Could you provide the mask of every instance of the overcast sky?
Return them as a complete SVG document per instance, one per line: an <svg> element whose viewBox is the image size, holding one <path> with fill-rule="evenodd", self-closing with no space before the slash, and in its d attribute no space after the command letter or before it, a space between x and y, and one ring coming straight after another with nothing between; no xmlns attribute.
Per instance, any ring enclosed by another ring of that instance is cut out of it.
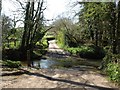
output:
<svg viewBox="0 0 120 90"><path fill-rule="evenodd" d="M72 13L71 9L73 9L73 13L75 10L74 9L70 7L72 3L78 1L76 0L46 0L47 3L46 4L47 8L44 13L46 19L53 19L57 17L59 16L57 15L62 15L63 13L63 16L68 16L73 15L70 13ZM2 13L3 13L8 16L11 16L13 19L13 11L16 11L19 5L18 6L15 2L15 0L2 0Z"/></svg>
<svg viewBox="0 0 120 90"><path fill-rule="evenodd" d="M71 12L71 14L74 10L74 8L72 12L70 9L70 6L73 2L80 1L82 0L44 0L48 3L47 4L46 7L47 5L47 10L45 12L45 16L47 19L51 19L56 17L61 14L65 12L66 13L67 12ZM9 16L14 14L11 12L14 11L18 8L20 7L17 7L18 5L14 3L16 0L2 0L2 12ZM65 15L68 16L68 13ZM24 1L26 0L22 0L20 1ZM105 1L109 1L111 0L107 0Z"/></svg>
<svg viewBox="0 0 120 90"><path fill-rule="evenodd" d="M68 6L69 4L76 1L77 0L46 0L47 4L47 9L45 11L45 16L47 19L51 19L57 16L58 15L63 13L64 12L68 12L68 9L70 9L70 6ZM7 15L12 15L13 14L12 11L15 11L18 7L16 6L18 5L13 2L16 0L2 0L2 12L6 14Z"/></svg>

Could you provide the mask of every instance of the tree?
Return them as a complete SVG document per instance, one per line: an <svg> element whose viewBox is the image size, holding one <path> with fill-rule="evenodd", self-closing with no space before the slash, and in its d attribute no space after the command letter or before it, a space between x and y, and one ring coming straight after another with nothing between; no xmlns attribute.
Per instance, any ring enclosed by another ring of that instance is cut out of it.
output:
<svg viewBox="0 0 120 90"><path fill-rule="evenodd" d="M62 43L64 47L64 45L67 46L71 46L72 47L79 46L81 39L80 35L78 34L82 32L79 30L79 26L76 22L75 24L72 22L73 21L68 18L61 18L59 19L54 22L53 23L54 28L58 36L57 37L59 38L57 38L60 42L61 43Z"/></svg>
<svg viewBox="0 0 120 90"><path fill-rule="evenodd" d="M32 1L34 2L27 2L26 5L25 11L24 26L24 30L22 40L21 47L20 47L22 52L22 56L25 58L27 58L27 50L30 50L30 54L32 54L33 50L34 47L37 42L42 39L42 38L45 34L47 30L46 31L44 27L43 18L44 18L43 13L45 9L43 3L44 5L44 0L40 0L37 2ZM37 7L34 6L37 5Z"/></svg>
<svg viewBox="0 0 120 90"><path fill-rule="evenodd" d="M1 16L2 4L2 0L0 0L0 16Z"/></svg>
<svg viewBox="0 0 120 90"><path fill-rule="evenodd" d="M118 38L119 38L119 34L120 22L119 17L120 19L120 9L119 11L120 7L120 1L118 1L118 5L116 5L116 2L111 2L107 3L101 2L102 3L98 2L94 2L82 3L78 2L81 6L82 4L82 8L78 14L79 16L79 22L82 26L82 27L85 32L84 34L87 36L89 37L85 39L87 39L93 41L96 46L107 46L107 45L112 47L111 51L113 52L111 53L118 53L119 51L119 42L120 42Z"/></svg>
<svg viewBox="0 0 120 90"><path fill-rule="evenodd" d="M2 5L2 0L0 0L0 28L2 28L1 22L2 23L1 19L1 15ZM2 49L2 30L0 30L0 53ZM2 55L1 54L1 56L2 56Z"/></svg>
<svg viewBox="0 0 120 90"><path fill-rule="evenodd" d="M3 49L4 49L6 42L9 48L9 38L8 40L9 36L13 33L11 33L12 25L11 19L7 16L6 15L2 15L2 37Z"/></svg>
<svg viewBox="0 0 120 90"><path fill-rule="evenodd" d="M120 51L120 1L118 2L117 11L117 38L116 36L117 40L117 46L118 44L117 52L120 53L119 49Z"/></svg>

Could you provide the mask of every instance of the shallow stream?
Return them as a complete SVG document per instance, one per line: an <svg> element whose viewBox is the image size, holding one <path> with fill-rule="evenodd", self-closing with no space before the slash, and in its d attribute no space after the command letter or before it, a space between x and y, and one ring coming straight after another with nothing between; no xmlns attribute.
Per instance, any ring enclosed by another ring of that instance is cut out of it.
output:
<svg viewBox="0 0 120 90"><path fill-rule="evenodd" d="M90 66L95 67L95 68L99 66L101 62L102 61L97 60L99 61L93 60L89 60L73 57L69 57L65 58L45 58L38 60L31 61L33 62L31 64L33 67L46 69L47 68L72 68L81 67L88 66L86 67Z"/></svg>

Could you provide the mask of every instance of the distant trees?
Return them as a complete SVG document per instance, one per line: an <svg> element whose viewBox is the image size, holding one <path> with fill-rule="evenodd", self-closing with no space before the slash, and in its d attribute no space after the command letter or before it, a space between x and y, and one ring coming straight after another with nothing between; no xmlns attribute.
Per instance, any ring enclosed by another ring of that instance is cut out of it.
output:
<svg viewBox="0 0 120 90"><path fill-rule="evenodd" d="M68 19L63 18L56 21L54 23L57 27L59 29L58 27L62 27L62 30L65 31L64 34L66 40L64 41L66 42L70 45L70 43L74 44L72 46L71 44L72 48L73 46L74 45L79 46L81 42L85 43L84 42L93 44L97 46L102 46L100 47L109 46L111 48L111 52L115 54L115 53L119 53L120 45L120 11L120 1L118 1L117 5L116 2L106 2L108 3L102 2L78 2L81 6L79 13L75 14L79 16L79 21L78 23L74 23Z"/></svg>
<svg viewBox="0 0 120 90"><path fill-rule="evenodd" d="M21 30L17 28L15 28L13 20L8 16L4 15L2 15L2 24L1 22L2 26L1 24L2 28L2 43L3 49L9 48L15 48L13 49L18 48L18 46L20 45L20 41L22 33L22 30ZM11 45L11 41L13 45L11 46L13 47L11 47L10 43ZM18 45L17 41L18 43L19 41L19 45Z"/></svg>
<svg viewBox="0 0 120 90"><path fill-rule="evenodd" d="M112 52L114 53L118 53L118 51L117 47L119 47L118 41L119 43L118 36L119 38L118 32L120 31L119 28L120 27L119 20L119 15L120 17L119 12L120 6L119 4L120 2L118 2L118 6L116 6L116 3L112 2L107 3L95 2L91 2L87 3L80 3L83 7L80 12L79 15L79 22L82 26L84 30L85 31L87 31L83 34L85 34L89 37L85 39L91 40L96 46L106 46L108 45L112 47Z"/></svg>
<svg viewBox="0 0 120 90"><path fill-rule="evenodd" d="M76 47L74 46L79 46L79 43L78 42L82 41L80 39L80 35L77 33L81 33L79 32L79 28L78 24L75 24L72 22L73 21L67 18L60 18L54 22L53 23L54 29L55 29L58 36L57 37L57 38L60 44L61 42L62 44L67 46L71 46Z"/></svg>

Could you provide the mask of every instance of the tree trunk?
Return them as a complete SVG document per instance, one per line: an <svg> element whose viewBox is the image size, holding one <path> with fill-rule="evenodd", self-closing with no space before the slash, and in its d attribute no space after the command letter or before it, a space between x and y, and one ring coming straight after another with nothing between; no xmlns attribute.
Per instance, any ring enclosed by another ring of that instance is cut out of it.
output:
<svg viewBox="0 0 120 90"><path fill-rule="evenodd" d="M98 46L98 30L96 28L95 33L95 45Z"/></svg>
<svg viewBox="0 0 120 90"><path fill-rule="evenodd" d="M120 53L120 1L118 2L117 13L117 36L116 36L118 48L117 47L117 52Z"/></svg>
<svg viewBox="0 0 120 90"><path fill-rule="evenodd" d="M39 0L37 8L33 6L35 5L35 4L34 0L33 2L27 2L26 6L26 10L24 11L26 11L25 15L24 26L24 30L22 39L21 48L20 48L22 53L22 57L26 59L30 59L27 61L30 61L31 57L33 52L34 46L38 40L40 40L44 35L42 29L43 25L42 24L43 20L43 16L42 15L44 14L42 14L44 10L43 10L42 6L43 8L43 0ZM30 53L30 57L28 57L27 52L28 49L30 51L29 55ZM28 65L29 67L29 62Z"/></svg>
<svg viewBox="0 0 120 90"><path fill-rule="evenodd" d="M111 22L112 28L111 26L112 30L112 53L115 54L117 53L117 49L116 51L117 46L116 41L116 10L115 3L112 3L110 9L111 7Z"/></svg>
<svg viewBox="0 0 120 90"><path fill-rule="evenodd" d="M2 4L2 0L0 0L0 16L1 16Z"/></svg>

